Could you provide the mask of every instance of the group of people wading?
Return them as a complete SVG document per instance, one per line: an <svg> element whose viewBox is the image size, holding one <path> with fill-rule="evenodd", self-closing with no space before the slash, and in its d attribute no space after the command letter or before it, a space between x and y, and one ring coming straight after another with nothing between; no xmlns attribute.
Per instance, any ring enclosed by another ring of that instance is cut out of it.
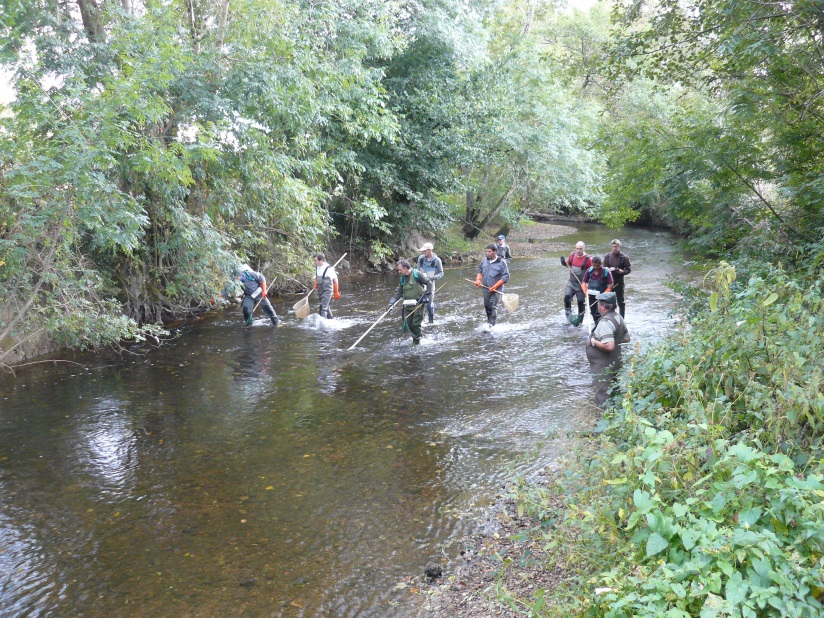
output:
<svg viewBox="0 0 824 618"><path fill-rule="evenodd" d="M587 339L586 352L592 374L596 402L599 406L605 403L609 389L621 366L621 344L629 342L630 338L625 322L624 277L631 272L630 260L621 250L621 242L616 239L611 242L611 251L602 258L587 255L585 243L579 242L567 258L561 257L561 263L571 271L564 295L565 315L574 326L582 324L587 306L593 318L594 326ZM422 337L422 326L426 317L430 325L434 323L436 282L444 276L443 262L434 252L433 243L425 243L419 250L416 269L408 259L399 259L396 264L400 277L399 285L387 304L387 313L402 299L401 312L405 331L410 331L413 344L419 344ZM510 277L509 265L513 255L504 235L498 235L495 242L486 246L486 255L479 265L474 284L482 289L488 328L494 327L497 320L497 306ZM279 325L279 319L266 295L266 278L243 264L233 272L233 277L243 285L242 309L245 323L251 325L254 308L261 305L275 327ZM319 252L313 256L315 268L314 290L319 294L319 316L332 319L331 302L340 298L338 277L334 267L327 262L324 254ZM572 297L577 299L578 313L572 314Z"/></svg>
<svg viewBox="0 0 824 618"><path fill-rule="evenodd" d="M611 243L611 251L602 258L587 255L585 243L579 241L568 258L560 257L561 264L569 269L570 273L564 296L565 315L575 327L583 322L586 303L593 318L594 327L588 337L586 351L592 374L596 403L600 406L606 402L609 389L622 365L621 344L630 342L630 336L624 320L625 313L624 277L631 273L631 264L628 256L621 251L621 242L615 238ZM574 295L578 305L578 315L571 314L571 302Z"/></svg>

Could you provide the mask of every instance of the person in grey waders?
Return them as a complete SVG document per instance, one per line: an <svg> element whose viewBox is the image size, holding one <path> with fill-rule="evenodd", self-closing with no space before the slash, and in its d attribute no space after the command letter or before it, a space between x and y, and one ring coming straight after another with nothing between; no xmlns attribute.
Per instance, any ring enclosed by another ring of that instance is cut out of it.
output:
<svg viewBox="0 0 824 618"><path fill-rule="evenodd" d="M483 287L484 306L489 327L494 327L497 319L497 305L502 293L503 286L509 281L510 274L506 262L497 254L497 245L489 244L486 249L486 258L480 263L475 282L476 286Z"/></svg>
<svg viewBox="0 0 824 618"><path fill-rule="evenodd" d="M412 267L408 260L402 259L397 262L397 267L400 274L400 283L395 293L389 301L387 309L388 312L399 299L403 298L402 313L404 324L404 330L408 330L412 334L413 344L418 345L422 335L421 330L424 308L428 305L431 294L434 290L434 284L425 273Z"/></svg>
<svg viewBox="0 0 824 618"><path fill-rule="evenodd" d="M585 244L580 240L576 245L574 252L571 252L568 258L560 257L561 264L570 270L569 278L566 286L564 298L565 313L568 319L573 325L577 326L582 323L584 316L586 295L581 286L581 280L584 274L592 265L591 257L585 252ZM571 315L571 301L573 296L577 296L578 312L577 318Z"/></svg>
<svg viewBox="0 0 824 618"><path fill-rule="evenodd" d="M327 263L324 253L318 251L313 258L316 268L316 275L314 285L314 289L318 291L320 299L319 316L329 319L334 317L331 311L330 306L332 299L338 300L341 297L338 286L338 278L334 267Z"/></svg>
<svg viewBox="0 0 824 618"><path fill-rule="evenodd" d="M630 341L630 336L623 318L616 311L617 301L615 293L611 292L600 293L596 298L601 318L597 326L587 341L586 352L592 376L596 404L600 407L606 402L609 390L616 377L622 365L622 358L621 343L626 343Z"/></svg>
<svg viewBox="0 0 824 618"><path fill-rule="evenodd" d="M279 319L267 296L265 276L258 272L252 270L248 265L244 264L236 268L233 272L233 278L241 283L243 287L243 293L242 308L245 325L250 326L253 320L252 312L259 301L264 311L269 317L273 326L277 327L279 323Z"/></svg>
<svg viewBox="0 0 824 618"><path fill-rule="evenodd" d="M430 281L434 282L440 279L444 276L444 272L441 259L433 251L434 248L432 243L425 243L419 250L423 255L418 256L417 265L418 270L422 271L426 274ZM428 318L428 323L432 324L434 320L434 288L427 306Z"/></svg>
<svg viewBox="0 0 824 618"><path fill-rule="evenodd" d="M506 237L502 234L497 236L496 241L496 248L499 258L505 261L508 267L512 258L512 255L510 247L506 242Z"/></svg>

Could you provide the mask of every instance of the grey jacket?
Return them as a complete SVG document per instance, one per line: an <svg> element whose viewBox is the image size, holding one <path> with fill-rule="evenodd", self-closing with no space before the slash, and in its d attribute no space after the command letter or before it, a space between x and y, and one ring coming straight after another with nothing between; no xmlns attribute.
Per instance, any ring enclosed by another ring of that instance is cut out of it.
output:
<svg viewBox="0 0 824 618"><path fill-rule="evenodd" d="M482 274L482 286L491 287L500 280L507 284L509 278L509 272L508 267L505 261L499 258L492 262L487 258L484 259L479 266L478 272Z"/></svg>
<svg viewBox="0 0 824 618"><path fill-rule="evenodd" d="M441 259L437 255L433 253L432 259L428 259L423 255L419 255L417 262L417 269L424 272L430 280L436 281L443 277L444 273Z"/></svg>

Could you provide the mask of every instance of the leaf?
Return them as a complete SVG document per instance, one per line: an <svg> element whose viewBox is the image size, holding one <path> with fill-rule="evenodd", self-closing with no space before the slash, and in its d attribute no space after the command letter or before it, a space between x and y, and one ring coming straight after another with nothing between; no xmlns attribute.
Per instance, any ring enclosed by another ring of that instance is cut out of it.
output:
<svg viewBox="0 0 824 618"><path fill-rule="evenodd" d="M689 512L689 507L680 503L675 502L672 507L673 512L676 517L681 518Z"/></svg>
<svg viewBox="0 0 824 618"><path fill-rule="evenodd" d="M642 513L648 513L655 505L655 501L652 500L648 492L637 489L633 492L633 501L637 509Z"/></svg>
<svg viewBox="0 0 824 618"><path fill-rule="evenodd" d="M679 533L683 546L686 551L690 551L696 546L697 540L701 537L700 531L689 528L685 529L682 529Z"/></svg>
<svg viewBox="0 0 824 618"><path fill-rule="evenodd" d="M739 523L742 525L751 526L757 522L760 517L762 512L760 508L756 507L744 512L739 515Z"/></svg>
<svg viewBox="0 0 824 618"><path fill-rule="evenodd" d="M664 537L657 533L653 533L647 540L646 549L646 558L657 554L668 548L668 542Z"/></svg>
<svg viewBox="0 0 824 618"><path fill-rule="evenodd" d="M762 303L762 307L766 307L774 303L779 297L780 296L776 293L774 292L768 296Z"/></svg>

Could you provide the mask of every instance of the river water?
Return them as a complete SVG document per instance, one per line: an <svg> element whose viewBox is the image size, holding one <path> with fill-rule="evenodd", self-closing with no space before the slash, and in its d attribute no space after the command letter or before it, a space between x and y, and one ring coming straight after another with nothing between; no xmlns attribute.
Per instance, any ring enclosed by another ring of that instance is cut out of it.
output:
<svg viewBox="0 0 824 618"><path fill-rule="evenodd" d="M185 327L182 336L154 350L137 348L122 357L109 354L72 356L76 364L34 365L0 381L0 616L410 616L416 602L402 585L450 552L448 542L477 529L481 514L515 472L529 474L551 462L551 451L532 459L522 455L549 433L588 428L595 419L581 329L567 325L561 301L567 274L557 259L582 238L591 254L605 254L615 232L587 224L558 241L559 250L543 258L515 258L508 292L520 295L520 309L511 315L501 307L498 327L487 335L480 292L463 278L474 279L475 267L449 269L441 282L435 326L425 326L423 344L414 347L396 315L378 325L353 352L346 350L384 310L398 276L341 277L343 298L332 306L339 317L328 323L313 315L302 323L289 311L296 297L274 304L286 324L274 330L261 319L246 329L237 310L214 313ZM634 228L619 233L634 268L627 280L627 322L634 339L647 345L671 327L675 297L665 286L666 277L684 269L673 235Z"/></svg>

